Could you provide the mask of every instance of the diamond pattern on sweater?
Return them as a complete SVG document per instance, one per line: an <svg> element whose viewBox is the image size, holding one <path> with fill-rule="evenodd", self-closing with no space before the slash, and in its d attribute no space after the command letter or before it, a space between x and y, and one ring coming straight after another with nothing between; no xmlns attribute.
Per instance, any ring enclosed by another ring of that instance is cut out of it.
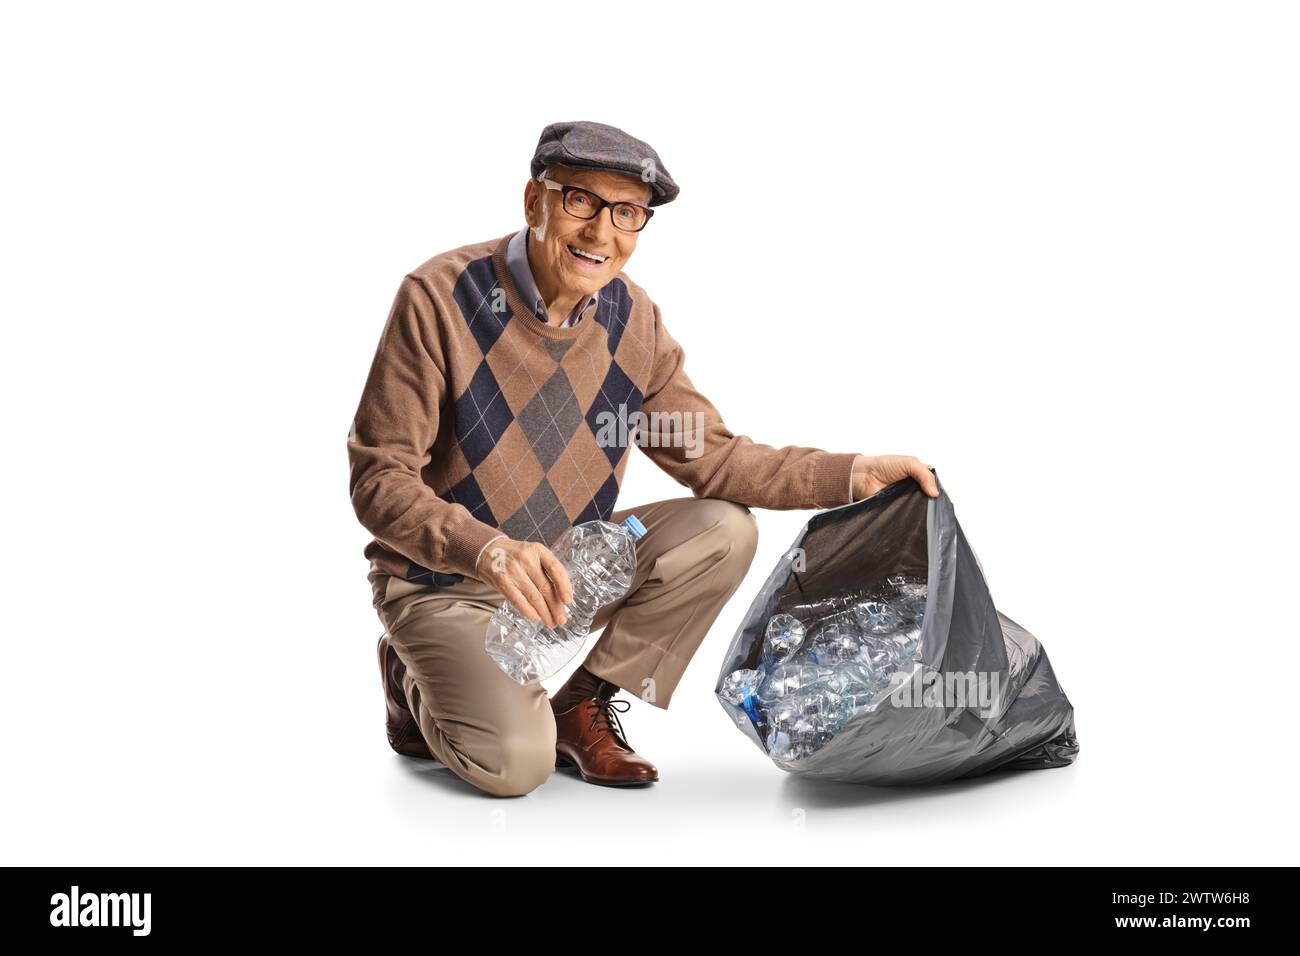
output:
<svg viewBox="0 0 1300 956"><path fill-rule="evenodd" d="M569 445L555 463L546 476L565 509L571 517L581 514L611 472L608 460L596 443L595 437L586 427L579 427L575 433Z"/></svg>
<svg viewBox="0 0 1300 956"><path fill-rule="evenodd" d="M512 515L519 509L546 476L517 420L507 428L501 439L475 471L493 514L499 516Z"/></svg>
<svg viewBox="0 0 1300 956"><path fill-rule="evenodd" d="M586 507L574 520L574 525L593 520L609 520L614 509L619 487L619 479L612 473Z"/></svg>
<svg viewBox="0 0 1300 956"><path fill-rule="evenodd" d="M453 281L452 296L461 314L463 347L449 351L446 377L460 385L451 398L452 440L431 450L425 478L432 486L448 488L439 497L466 507L475 517L516 539L550 544L569 527L584 520L607 519L614 511L629 434L626 418L641 407L643 397L619 359L631 358L642 374L653 349L625 334L634 302L624 282L614 279L600 291L595 312L587 319L605 330L601 335L556 339L538 336L535 331L515 322L491 255L470 261ZM602 449L596 434L602 423L613 443ZM540 347L554 364L550 372L537 360ZM603 413L624 419L611 430ZM423 580L427 570L414 565L412 571Z"/></svg>
<svg viewBox="0 0 1300 956"><path fill-rule="evenodd" d="M548 482L544 478L522 507L499 525L513 539L538 541L549 546L561 534L571 526L571 521Z"/></svg>
<svg viewBox="0 0 1300 956"><path fill-rule="evenodd" d="M622 281L615 277L601 292L595 319L608 331L607 344L610 355L615 355L628 322L632 307L631 295Z"/></svg>
<svg viewBox="0 0 1300 956"><path fill-rule="evenodd" d="M614 279L598 297L597 322L605 334L594 337L563 339L539 338L533 330L513 322L492 338L478 365L462 362L455 367L456 377L469 383L456 400L458 423L464 421L463 455L484 490L488 508L495 516L508 516L494 524L516 539L547 542L583 514L612 514L619 481L620 463L627 451L627 416L641 407L642 395L619 364L619 347L642 363L650 350L624 336L633 302L623 281ZM548 374L543 374L535 356L540 345L557 367ZM604 422L611 446L599 448L595 432ZM602 413L623 417L622 427L610 428ZM493 294L478 280L472 285L480 297ZM477 260L466 270L479 276ZM475 336L481 350L488 341Z"/></svg>
<svg viewBox="0 0 1300 956"><path fill-rule="evenodd" d="M632 428L629 420L641 407L643 399L642 393L628 377L615 360L610 366L595 398L589 408L585 417L588 426L596 437L611 465L615 466L633 441Z"/></svg>
<svg viewBox="0 0 1300 956"><path fill-rule="evenodd" d="M561 363L571 347L574 345L575 340L570 339L568 340L545 340L544 344L551 357L557 364Z"/></svg>
<svg viewBox="0 0 1300 956"><path fill-rule="evenodd" d="M471 473L440 496L445 500L466 507L475 518L489 524L495 524L495 518L491 509L474 474Z"/></svg>
<svg viewBox="0 0 1300 956"><path fill-rule="evenodd" d="M488 364L485 360L479 366L466 389L455 401L456 438L471 468L475 468L485 459L512 421L514 416Z"/></svg>
<svg viewBox="0 0 1300 956"><path fill-rule="evenodd" d="M519 415L518 420L538 460L544 469L549 470L558 458L583 420L571 383L561 367L542 386Z"/></svg>
<svg viewBox="0 0 1300 956"><path fill-rule="evenodd" d="M490 257L484 257L470 263L458 278L454 286L453 295L465 322L485 356L501 335L512 316L512 311L502 289L498 285Z"/></svg>

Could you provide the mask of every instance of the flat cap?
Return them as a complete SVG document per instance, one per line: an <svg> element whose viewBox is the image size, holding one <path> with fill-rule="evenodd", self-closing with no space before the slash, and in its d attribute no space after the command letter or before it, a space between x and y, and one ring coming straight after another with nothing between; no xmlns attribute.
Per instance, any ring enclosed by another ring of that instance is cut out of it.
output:
<svg viewBox="0 0 1300 956"><path fill-rule="evenodd" d="M534 179L550 164L580 168L605 170L636 177L652 186L652 195L647 205L656 206L672 201L678 195L679 189L654 149L642 141L613 126L594 122L578 121L553 123L543 130L531 163L531 173Z"/></svg>

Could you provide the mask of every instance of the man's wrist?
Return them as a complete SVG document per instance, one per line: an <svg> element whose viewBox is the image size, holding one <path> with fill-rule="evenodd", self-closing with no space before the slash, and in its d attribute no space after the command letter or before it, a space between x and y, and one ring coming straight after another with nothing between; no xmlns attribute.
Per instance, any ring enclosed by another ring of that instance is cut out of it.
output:
<svg viewBox="0 0 1300 956"><path fill-rule="evenodd" d="M474 567L477 572L477 570L483 554L492 543L507 536L506 534L502 533L491 538L485 542L483 546L479 551L474 562Z"/></svg>
<svg viewBox="0 0 1300 956"><path fill-rule="evenodd" d="M827 452L819 458L813 472L810 506L816 508L831 508L845 504L849 499L844 498L846 481L851 485L852 465L856 455L852 453L833 453Z"/></svg>
<svg viewBox="0 0 1300 956"><path fill-rule="evenodd" d="M478 573L478 563L486 548L495 540L506 535L500 528L471 518L467 523L448 534L439 569L459 573L471 577L476 577Z"/></svg>

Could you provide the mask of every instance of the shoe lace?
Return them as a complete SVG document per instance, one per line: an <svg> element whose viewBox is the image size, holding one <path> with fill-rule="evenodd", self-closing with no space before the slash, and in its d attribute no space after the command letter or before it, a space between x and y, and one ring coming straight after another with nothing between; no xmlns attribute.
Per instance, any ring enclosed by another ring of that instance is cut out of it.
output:
<svg viewBox="0 0 1300 956"><path fill-rule="evenodd" d="M622 727L616 712L625 713L631 708L631 701L623 700L593 698L589 703L592 710L592 717L589 730L595 730L599 727L601 731L611 733L620 744L631 749L627 741Z"/></svg>

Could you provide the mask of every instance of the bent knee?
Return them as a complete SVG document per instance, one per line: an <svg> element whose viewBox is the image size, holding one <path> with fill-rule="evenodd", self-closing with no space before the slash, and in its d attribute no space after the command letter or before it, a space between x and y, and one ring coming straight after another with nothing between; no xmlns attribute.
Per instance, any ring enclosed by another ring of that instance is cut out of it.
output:
<svg viewBox="0 0 1300 956"><path fill-rule="evenodd" d="M728 557L733 561L741 563L747 567L755 555L758 539L758 528L755 516L747 506L732 501L720 499L709 499L708 516L710 521L720 526L725 537L731 546Z"/></svg>
<svg viewBox="0 0 1300 956"><path fill-rule="evenodd" d="M494 796L520 796L530 792L547 780L553 771L556 757L554 737L543 734L527 735L504 735L498 739L491 759L482 765L485 772L472 782L481 789Z"/></svg>

